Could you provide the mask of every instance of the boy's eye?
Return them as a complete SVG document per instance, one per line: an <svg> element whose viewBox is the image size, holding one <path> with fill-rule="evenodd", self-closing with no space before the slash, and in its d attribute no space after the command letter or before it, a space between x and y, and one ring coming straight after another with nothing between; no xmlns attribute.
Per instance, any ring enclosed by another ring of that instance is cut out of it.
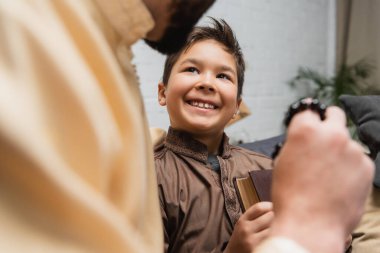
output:
<svg viewBox="0 0 380 253"><path fill-rule="evenodd" d="M231 79L228 75L221 73L222 74L218 74L217 77L218 78L222 79L231 80Z"/></svg>
<svg viewBox="0 0 380 253"><path fill-rule="evenodd" d="M194 67L189 67L185 69L186 72L197 73L199 73L199 71Z"/></svg>

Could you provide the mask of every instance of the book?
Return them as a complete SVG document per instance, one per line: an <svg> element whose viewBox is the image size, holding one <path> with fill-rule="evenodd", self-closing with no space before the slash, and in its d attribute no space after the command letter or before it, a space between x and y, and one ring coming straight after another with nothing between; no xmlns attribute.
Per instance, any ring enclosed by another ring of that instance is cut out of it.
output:
<svg viewBox="0 0 380 253"><path fill-rule="evenodd" d="M244 212L252 205L261 201L271 201L271 190L272 174L272 170L257 170L253 171L249 171L248 175L247 177L237 178L234 179L234 184L237 195L243 212Z"/></svg>

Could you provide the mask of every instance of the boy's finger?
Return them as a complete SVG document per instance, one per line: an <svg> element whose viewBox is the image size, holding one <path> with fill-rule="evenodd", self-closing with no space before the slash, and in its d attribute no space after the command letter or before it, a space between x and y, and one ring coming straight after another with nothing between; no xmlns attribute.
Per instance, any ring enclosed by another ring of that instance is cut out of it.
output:
<svg viewBox="0 0 380 253"><path fill-rule="evenodd" d="M246 211L243 216L247 220L253 220L262 215L273 210L273 206L272 202L264 202L264 201L255 204L248 209Z"/></svg>
<svg viewBox="0 0 380 253"><path fill-rule="evenodd" d="M260 242L263 241L265 239L269 236L270 232L269 228L267 228L263 230L254 234L252 234L250 239L252 244L255 245L257 245L259 241Z"/></svg>
<svg viewBox="0 0 380 253"><path fill-rule="evenodd" d="M251 225L250 225L252 233L257 233L261 231L269 228L274 218L274 213L273 211L269 211L253 220L249 221Z"/></svg>

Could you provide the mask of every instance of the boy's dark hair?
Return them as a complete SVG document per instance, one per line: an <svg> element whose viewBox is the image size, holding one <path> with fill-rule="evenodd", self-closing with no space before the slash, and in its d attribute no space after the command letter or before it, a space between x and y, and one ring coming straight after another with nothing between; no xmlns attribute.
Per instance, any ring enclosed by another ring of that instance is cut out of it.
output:
<svg viewBox="0 0 380 253"><path fill-rule="evenodd" d="M174 65L177 61L181 54L184 52L197 42L210 39L218 42L224 46L227 52L234 56L237 72L238 90L237 97L240 98L241 97L244 80L245 63L241 49L239 44L236 38L234 33L229 25L221 18L219 22L217 19L210 17L213 22L213 26L198 26L193 29L189 35L184 45L178 52L168 55L165 62L163 77L163 81L164 85L167 85L172 69Z"/></svg>

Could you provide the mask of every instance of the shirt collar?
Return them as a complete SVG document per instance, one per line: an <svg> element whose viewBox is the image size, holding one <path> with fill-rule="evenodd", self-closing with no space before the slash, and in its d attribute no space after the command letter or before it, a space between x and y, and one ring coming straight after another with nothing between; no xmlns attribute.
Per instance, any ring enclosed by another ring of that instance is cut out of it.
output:
<svg viewBox="0 0 380 253"><path fill-rule="evenodd" d="M141 0L96 0L102 12L106 17L112 26L116 31L122 37L124 42L131 44L135 43L139 39L144 37L154 26L154 21L150 13L144 4Z"/></svg>
<svg viewBox="0 0 380 253"><path fill-rule="evenodd" d="M169 127L167 135L165 141L164 145L175 153L187 156L202 162L207 163L208 153L207 146L200 142L192 138L191 134L184 131L176 130L170 127ZM222 143L223 147L221 157L224 158L229 158L231 153L230 148L229 140L228 136L224 133Z"/></svg>

